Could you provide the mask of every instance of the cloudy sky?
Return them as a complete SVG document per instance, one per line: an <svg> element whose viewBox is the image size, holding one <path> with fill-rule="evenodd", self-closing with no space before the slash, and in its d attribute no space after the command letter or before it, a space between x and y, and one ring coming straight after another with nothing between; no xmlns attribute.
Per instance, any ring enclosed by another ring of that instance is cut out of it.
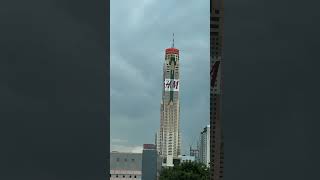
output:
<svg viewBox="0 0 320 180"><path fill-rule="evenodd" d="M160 125L160 106L162 82L162 66L164 59L164 49L171 46L172 37L172 33L175 33L175 47L180 48L181 66L181 88L180 92L181 112L181 125L183 153L187 153L188 145L195 145L202 128L209 123L209 80L208 76L209 72L209 1L185 1L179 0L175 1L169 0L160 1L152 0L111 0L110 41L110 45L111 61L110 65L111 73L110 81L111 95L111 120L110 124L111 128L111 150L126 151L140 151L143 143L154 143L154 136Z"/></svg>

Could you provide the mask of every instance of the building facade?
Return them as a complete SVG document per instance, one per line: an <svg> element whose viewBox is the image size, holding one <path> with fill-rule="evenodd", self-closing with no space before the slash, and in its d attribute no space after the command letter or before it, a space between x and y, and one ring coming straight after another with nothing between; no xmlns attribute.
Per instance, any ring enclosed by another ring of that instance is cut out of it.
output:
<svg viewBox="0 0 320 180"><path fill-rule="evenodd" d="M156 133L155 138L155 143L158 154L160 154L161 149L160 136L160 130Z"/></svg>
<svg viewBox="0 0 320 180"><path fill-rule="evenodd" d="M222 124L221 121L221 67L223 60L223 37L224 13L223 0L210 0L210 75L211 79L210 86L210 161L210 180L219 180L223 179L223 161L224 160L223 147Z"/></svg>
<svg viewBox="0 0 320 180"><path fill-rule="evenodd" d="M162 167L162 162L161 158L158 153L155 145L151 144L144 144L143 148L142 159L142 180L158 180L160 176L160 172Z"/></svg>
<svg viewBox="0 0 320 180"><path fill-rule="evenodd" d="M210 164L210 125L207 125L201 133L200 135L200 139L199 156L200 162L206 164L208 167Z"/></svg>
<svg viewBox="0 0 320 180"><path fill-rule="evenodd" d="M180 163L193 162L195 161L195 157L193 156L184 155L180 155L179 157L180 161Z"/></svg>
<svg viewBox="0 0 320 180"><path fill-rule="evenodd" d="M141 180L142 172L142 154L140 153L129 153L111 152L110 157L110 180Z"/></svg>
<svg viewBox="0 0 320 180"><path fill-rule="evenodd" d="M172 48L167 48L165 51L165 61L163 67L163 80L162 97L160 109L160 130L158 134L157 133L158 139L157 145L161 156L163 157L163 166L174 166L174 162L178 157L180 155L181 149L180 120L180 112L179 91L179 87L180 83L179 78L179 70L180 66L179 59L179 50L175 48L173 42Z"/></svg>
<svg viewBox="0 0 320 180"><path fill-rule="evenodd" d="M199 162L200 161L200 157L199 146L198 144L196 149L193 149L190 145L190 150L189 154L190 156L194 156L195 157L195 161Z"/></svg>

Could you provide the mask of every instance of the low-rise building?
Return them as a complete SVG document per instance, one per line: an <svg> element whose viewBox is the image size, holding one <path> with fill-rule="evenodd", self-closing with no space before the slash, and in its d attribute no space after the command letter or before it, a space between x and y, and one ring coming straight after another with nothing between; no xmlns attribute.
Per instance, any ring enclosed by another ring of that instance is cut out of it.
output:
<svg viewBox="0 0 320 180"><path fill-rule="evenodd" d="M110 180L141 180L142 170L142 154L140 153L129 153L115 152L111 152L110 157Z"/></svg>
<svg viewBox="0 0 320 180"><path fill-rule="evenodd" d="M142 180L155 180L159 179L161 169L162 165L162 161L160 156L155 145L153 144L144 144L143 148L142 159Z"/></svg>
<svg viewBox="0 0 320 180"><path fill-rule="evenodd" d="M179 157L181 163L188 162L194 162L195 160L195 156L181 155Z"/></svg>
<svg viewBox="0 0 320 180"><path fill-rule="evenodd" d="M198 145L196 149L193 149L190 145L190 151L189 155L192 156L196 157L195 158L195 161L199 162L200 160L199 153L199 149Z"/></svg>

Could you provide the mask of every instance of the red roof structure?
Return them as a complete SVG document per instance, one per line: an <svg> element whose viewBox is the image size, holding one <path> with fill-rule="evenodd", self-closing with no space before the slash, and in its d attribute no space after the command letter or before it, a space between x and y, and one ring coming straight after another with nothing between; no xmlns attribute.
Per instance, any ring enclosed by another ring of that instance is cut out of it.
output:
<svg viewBox="0 0 320 180"><path fill-rule="evenodd" d="M165 50L166 54L179 54L179 49L173 48L168 48Z"/></svg>

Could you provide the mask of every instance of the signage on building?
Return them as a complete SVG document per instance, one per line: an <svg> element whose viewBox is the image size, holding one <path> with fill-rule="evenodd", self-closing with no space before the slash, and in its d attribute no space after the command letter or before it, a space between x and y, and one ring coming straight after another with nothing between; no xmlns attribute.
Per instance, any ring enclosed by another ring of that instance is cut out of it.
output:
<svg viewBox="0 0 320 180"><path fill-rule="evenodd" d="M144 144L143 147L145 149L156 149L156 146L153 144Z"/></svg>
<svg viewBox="0 0 320 180"><path fill-rule="evenodd" d="M180 83L179 84L179 79L165 79L164 81L164 85L165 91L179 91L179 87Z"/></svg>

